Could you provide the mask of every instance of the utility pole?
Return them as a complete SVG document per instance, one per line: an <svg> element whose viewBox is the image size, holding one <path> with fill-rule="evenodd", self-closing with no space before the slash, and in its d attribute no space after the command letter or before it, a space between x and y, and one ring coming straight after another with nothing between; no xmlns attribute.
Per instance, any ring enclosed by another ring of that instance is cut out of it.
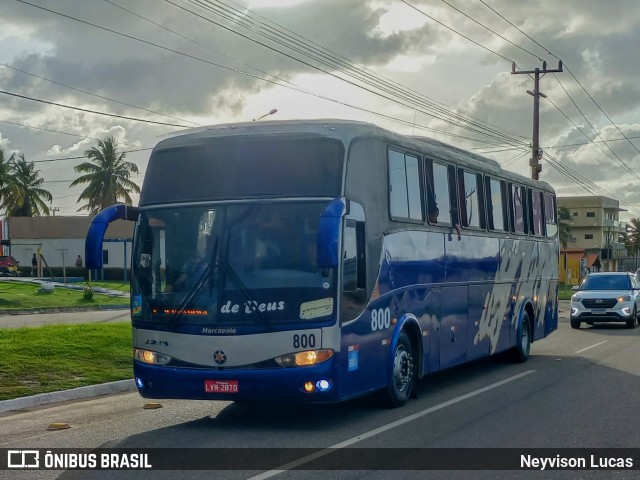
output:
<svg viewBox="0 0 640 480"><path fill-rule="evenodd" d="M516 66L514 61L512 64L512 74L534 74L534 91L527 90L527 92L534 97L533 122L532 156L530 161L531 171L531 178L535 180L539 180L539 173L542 169L539 162L542 157L542 150L539 145L539 97L547 98L544 94L539 91L539 82L542 74L551 73L562 72L562 61L559 61L557 69L547 69L547 64L543 61L543 69L537 68L527 71L516 71Z"/></svg>

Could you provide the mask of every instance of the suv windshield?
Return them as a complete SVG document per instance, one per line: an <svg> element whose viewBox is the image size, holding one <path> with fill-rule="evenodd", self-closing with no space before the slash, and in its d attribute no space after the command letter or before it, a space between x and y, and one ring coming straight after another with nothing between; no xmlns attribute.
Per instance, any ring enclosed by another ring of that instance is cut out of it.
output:
<svg viewBox="0 0 640 480"><path fill-rule="evenodd" d="M584 281L580 289L583 290L630 290L631 288L629 279L627 275L594 275L592 276L588 276Z"/></svg>
<svg viewBox="0 0 640 480"><path fill-rule="evenodd" d="M133 321L174 321L186 325L252 325L309 321L327 321L334 318L335 272L331 269L318 269L316 261L316 233L325 202L304 202L213 206L144 210L137 225L133 263Z"/></svg>

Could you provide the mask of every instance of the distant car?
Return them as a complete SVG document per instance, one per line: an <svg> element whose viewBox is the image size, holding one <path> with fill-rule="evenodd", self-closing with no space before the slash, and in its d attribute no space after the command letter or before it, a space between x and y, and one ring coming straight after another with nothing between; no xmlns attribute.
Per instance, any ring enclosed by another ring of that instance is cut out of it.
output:
<svg viewBox="0 0 640 480"><path fill-rule="evenodd" d="M571 297L570 321L571 327L576 329L580 328L582 322L592 325L596 322L625 322L628 328L634 328L638 326L638 315L640 311L640 282L633 273L626 272L600 272L589 274L577 288L577 292Z"/></svg>
<svg viewBox="0 0 640 480"><path fill-rule="evenodd" d="M2 255L4 256L0 256L0 276L18 276L18 266L19 262L12 256L6 256Z"/></svg>

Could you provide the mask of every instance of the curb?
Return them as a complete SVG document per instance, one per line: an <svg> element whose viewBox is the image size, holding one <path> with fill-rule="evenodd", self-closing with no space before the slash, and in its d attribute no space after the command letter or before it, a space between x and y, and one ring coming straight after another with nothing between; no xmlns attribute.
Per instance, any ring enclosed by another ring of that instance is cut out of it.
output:
<svg viewBox="0 0 640 480"><path fill-rule="evenodd" d="M27 309L5 310L0 310L0 316L39 314L71 313L76 312L85 312L111 310L125 310L130 308L130 305L112 305L88 307L71 307L49 308Z"/></svg>
<svg viewBox="0 0 640 480"><path fill-rule="evenodd" d="M32 396L0 401L0 413L21 410L44 405L72 400L76 400L105 395L135 390L135 384L133 379L129 379L96 385L87 386L61 391L46 393Z"/></svg>

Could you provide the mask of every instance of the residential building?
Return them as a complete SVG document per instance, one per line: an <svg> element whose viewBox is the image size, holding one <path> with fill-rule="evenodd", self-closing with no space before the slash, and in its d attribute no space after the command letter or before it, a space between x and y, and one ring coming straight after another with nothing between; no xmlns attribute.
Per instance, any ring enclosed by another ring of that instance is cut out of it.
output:
<svg viewBox="0 0 640 480"><path fill-rule="evenodd" d="M561 279L565 280L569 274L571 284L576 284L590 271L619 271L622 267L622 261L627 255L624 243L620 242L620 237L625 231L625 223L619 221L619 213L627 210L620 208L618 200L600 196L578 196L574 197L557 197L557 205L559 209L563 207L569 211L569 217L560 220L568 222L571 230L571 235L566 248L561 248ZM580 260L571 269L571 258Z"/></svg>

